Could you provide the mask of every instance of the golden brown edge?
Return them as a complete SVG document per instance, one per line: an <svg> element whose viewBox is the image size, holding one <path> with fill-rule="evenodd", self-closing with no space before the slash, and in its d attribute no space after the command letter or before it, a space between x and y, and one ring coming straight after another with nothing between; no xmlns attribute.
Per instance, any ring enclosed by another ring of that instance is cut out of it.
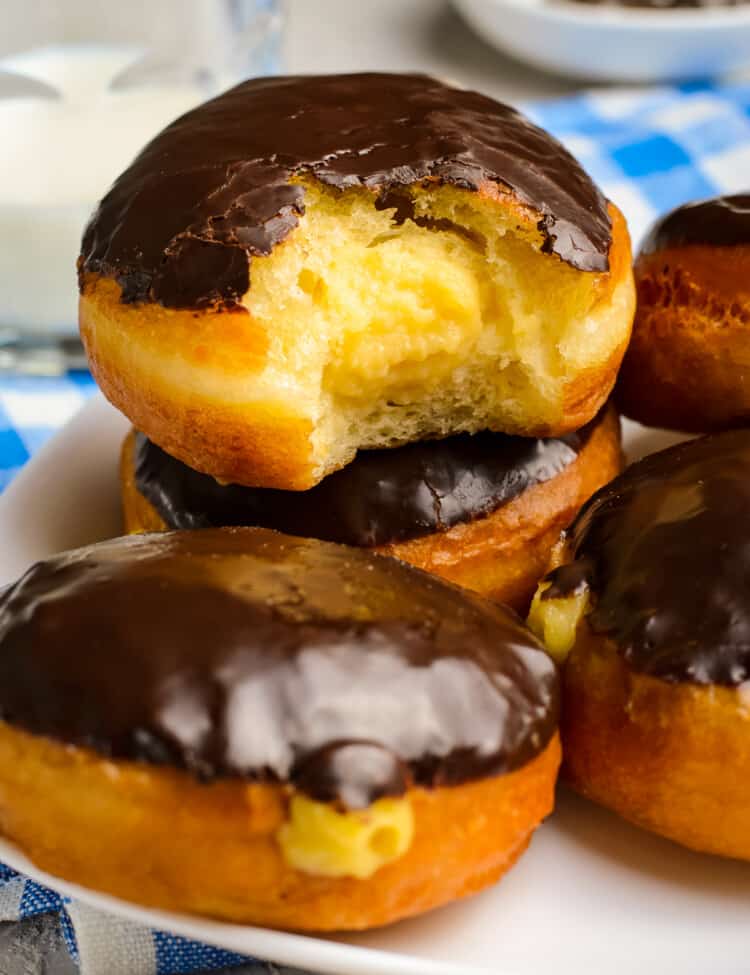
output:
<svg viewBox="0 0 750 975"><path fill-rule="evenodd" d="M564 754L564 777L581 793L635 824L696 850L735 858L750 859L750 835L746 829L750 811L750 704L742 689L668 682L630 670L611 640L593 633L585 620L579 625L576 643L564 667L561 732Z"/></svg>
<svg viewBox="0 0 750 975"><path fill-rule="evenodd" d="M407 793L415 819L414 840L406 853L365 880L309 876L286 866L273 835L284 820L288 793L284 786L225 780L203 785L183 771L103 758L88 749L65 745L0 722L0 832L24 851L38 867L67 880L149 906L240 922L301 930L352 930L380 925L427 910L476 891L500 877L524 850L534 829L552 809L560 751L557 732L540 754L518 771L457 786L427 790L415 787Z"/></svg>
<svg viewBox="0 0 750 975"><path fill-rule="evenodd" d="M747 380L750 365L750 246L720 247L695 245L664 248L652 254L639 256L634 267L638 301L632 339L625 356L616 387L617 403L626 415L646 425L699 433L750 423L750 385Z"/></svg>

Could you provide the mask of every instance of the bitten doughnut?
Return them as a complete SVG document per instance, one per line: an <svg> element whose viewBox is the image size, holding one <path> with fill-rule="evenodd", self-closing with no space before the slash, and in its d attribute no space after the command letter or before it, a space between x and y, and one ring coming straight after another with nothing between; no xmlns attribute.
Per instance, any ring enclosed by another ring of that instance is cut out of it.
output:
<svg viewBox="0 0 750 975"><path fill-rule="evenodd" d="M537 440L487 433L454 437L376 451L361 451L353 462L304 493L223 485L175 460L141 434L130 434L123 445L121 470L125 524L128 532L230 525L254 525L366 548L397 557L526 613L537 584L547 568L552 547L587 498L622 469L618 416L610 406L580 431L557 439Z"/></svg>
<svg viewBox="0 0 750 975"><path fill-rule="evenodd" d="M212 529L117 538L42 562L0 596L0 830L40 867L63 878L147 905L244 922L304 930L358 929L387 923L479 890L500 877L522 853L538 823L550 812L559 757L556 670L536 639L511 612L391 559L328 543L287 537L264 529Z"/></svg>
<svg viewBox="0 0 750 975"><path fill-rule="evenodd" d="M558 659L564 659L562 736L566 776L579 791L639 825L697 850L750 860L750 711L747 682L750 672L750 430L737 430L709 436L646 457L598 493L585 507L571 529L559 561L536 597L530 620Z"/></svg>
<svg viewBox="0 0 750 975"><path fill-rule="evenodd" d="M637 310L633 334L617 385L617 403L626 415L648 425L697 432L707 432L750 424L750 194L716 198L680 207L656 223L645 240L636 260Z"/></svg>
<svg viewBox="0 0 750 975"><path fill-rule="evenodd" d="M81 331L94 375L106 396L151 440L192 468L233 484L303 490L351 461L357 451L486 429L526 436L557 436L578 429L596 414L611 390L630 332L634 303L629 239L624 220L559 143L513 110L484 96L416 75L360 74L256 79L245 83L176 120L149 144L103 199L85 231L79 263Z"/></svg>

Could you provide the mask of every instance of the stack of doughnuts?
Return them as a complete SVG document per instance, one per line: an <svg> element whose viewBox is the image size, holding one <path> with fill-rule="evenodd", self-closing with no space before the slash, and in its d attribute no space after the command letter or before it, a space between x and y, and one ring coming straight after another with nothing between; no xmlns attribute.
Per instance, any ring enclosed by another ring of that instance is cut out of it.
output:
<svg viewBox="0 0 750 975"><path fill-rule="evenodd" d="M135 425L121 456L127 530L243 525L261 526L389 553L524 611L556 538L584 500L620 469L618 419L605 405L629 337L634 301L628 236L624 220L562 146L513 110L475 92L457 90L417 75L366 74L250 81L179 119L153 140L104 197L85 234L80 265L82 335L98 385Z"/></svg>
<svg viewBox="0 0 750 975"><path fill-rule="evenodd" d="M263 79L245 83L177 120L151 142L105 196L85 232L79 264L82 337L99 387L134 425L122 448L122 488L127 536L41 562L0 596L0 829L44 868L63 877L154 906L285 928L338 931L384 924L479 890L510 868L552 806L559 761L557 668L535 636L503 602L525 611L555 543L582 503L621 470L619 419L608 400L630 335L634 298L628 234L622 217L561 145L507 106L420 75L360 75Z"/></svg>

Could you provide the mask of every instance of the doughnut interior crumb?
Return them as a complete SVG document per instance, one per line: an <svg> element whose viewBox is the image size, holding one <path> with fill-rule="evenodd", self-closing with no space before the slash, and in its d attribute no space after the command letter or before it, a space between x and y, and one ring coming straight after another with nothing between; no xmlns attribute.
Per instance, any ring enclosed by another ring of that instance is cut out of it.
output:
<svg viewBox="0 0 750 975"><path fill-rule="evenodd" d="M337 192L307 183L304 216L295 232L268 257L253 258L246 307L268 335L269 347L263 385L295 400L312 418L316 476L345 465L360 447L389 445L488 427L512 432L527 428L530 413L541 431L557 424L570 374L606 362L613 350L613 328L626 335L630 323L620 302L601 301L601 275L579 272L555 257L540 253L542 237L476 195L450 187L400 190L414 216L399 221L398 208L377 209L368 190Z"/></svg>
<svg viewBox="0 0 750 975"><path fill-rule="evenodd" d="M487 429L530 436L560 435L585 423L607 397L630 332L634 299L627 232L619 214L615 214L610 273L580 272L547 252L537 216L493 184L479 193L435 183L398 187L382 201L369 188L332 189L306 176L303 213L296 228L266 256L251 257L250 284L239 309L177 309L120 302L117 281L92 275L84 283L80 323L93 370L106 395L165 450L219 479L251 485L303 490L350 462L356 451Z"/></svg>
<svg viewBox="0 0 750 975"><path fill-rule="evenodd" d="M544 600L542 596L550 584L542 582L534 597L527 621L529 627L542 641L550 656L559 664L564 663L575 643L577 629L589 606L589 590L586 588L569 596Z"/></svg>
<svg viewBox="0 0 750 975"><path fill-rule="evenodd" d="M289 820L280 827L276 837L287 865L309 874L320 876L368 878L383 866L402 856L409 848L413 838L414 824L411 806L408 798L382 798L363 810L339 811L328 804L315 801L298 793L291 798L289 813Z"/></svg>

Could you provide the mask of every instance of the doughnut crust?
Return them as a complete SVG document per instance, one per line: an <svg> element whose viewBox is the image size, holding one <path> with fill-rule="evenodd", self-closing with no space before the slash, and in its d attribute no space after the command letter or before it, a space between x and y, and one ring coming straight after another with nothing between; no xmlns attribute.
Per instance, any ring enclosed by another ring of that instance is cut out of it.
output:
<svg viewBox="0 0 750 975"><path fill-rule="evenodd" d="M274 837L284 819L288 797L283 786L232 781L200 784L183 772L130 762L107 760L82 747L66 746L0 722L0 832L23 849L39 867L57 876L149 906L240 922L304 931L356 930L376 926L425 911L475 892L498 880L524 851L536 826L552 811L560 749L557 733L538 757L509 775L434 790L414 789L407 793L414 815L414 839L407 853L366 879L312 876L287 866Z"/></svg>
<svg viewBox="0 0 750 975"><path fill-rule="evenodd" d="M624 221L559 144L504 105L415 76L359 75L250 82L189 114L159 135L105 197L86 232L80 264L81 332L95 377L104 392L149 438L194 469L233 483L302 490L349 462L357 450L486 429L531 436L557 435L579 428L592 418L610 393L630 332L634 300L628 233ZM305 126L299 117L318 119L319 128ZM164 171L164 159L179 161Z"/></svg>
<svg viewBox="0 0 750 975"><path fill-rule="evenodd" d="M311 930L334 930L383 924L482 888L511 866L552 804L559 754L557 727L558 677L553 664L515 614L399 562L339 545L247 528L158 533L109 540L38 563L0 595L0 831L48 871L138 902L245 922Z"/></svg>
<svg viewBox="0 0 750 975"><path fill-rule="evenodd" d="M637 308L632 338L617 383L616 398L622 413L647 425L696 432L711 432L748 423L750 411L750 196L722 198L678 209L657 224L641 250L634 267L637 292Z"/></svg>
<svg viewBox="0 0 750 975"><path fill-rule="evenodd" d="M635 824L699 851L750 861L750 838L747 827L750 816L750 713L746 692L740 687L701 686L669 683L634 671L626 665L614 646L600 635L592 634L585 622L580 625L575 644L563 672L563 714L561 729L565 755L564 776L581 794L609 808Z"/></svg>
<svg viewBox="0 0 750 975"><path fill-rule="evenodd" d="M553 478L530 486L519 495L482 518L457 524L444 531L436 531L424 536L373 547L373 551L392 556L523 612L527 610L538 580L547 569L550 553L561 532L570 522L585 500L620 472L622 464L619 419L610 405L572 462ZM137 488L133 461L134 437L132 431L124 441L120 469L125 530L132 533L161 530L168 527L153 506Z"/></svg>

